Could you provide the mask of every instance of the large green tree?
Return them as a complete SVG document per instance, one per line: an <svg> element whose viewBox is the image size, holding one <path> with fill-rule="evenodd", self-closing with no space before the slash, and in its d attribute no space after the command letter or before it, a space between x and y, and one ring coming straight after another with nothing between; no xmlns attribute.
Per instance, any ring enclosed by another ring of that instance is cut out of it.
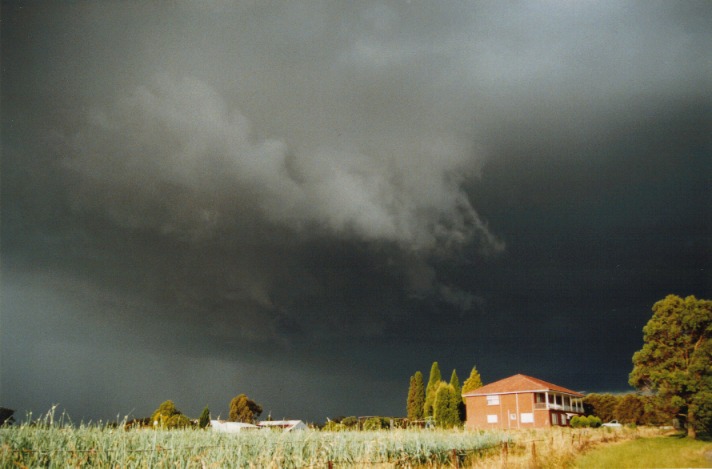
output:
<svg viewBox="0 0 712 469"><path fill-rule="evenodd" d="M431 367L428 384L427 384L425 397L424 410L424 417L433 417L433 407L438 386L442 380L440 369L437 361L434 361Z"/></svg>
<svg viewBox="0 0 712 469"><path fill-rule="evenodd" d="M418 370L410 379L410 383L407 401L407 416L410 421L423 420L423 416L425 397L425 387L422 373Z"/></svg>
<svg viewBox="0 0 712 469"><path fill-rule="evenodd" d="M477 366L473 367L469 376L463 384L462 389L463 394L479 388L483 386L482 380L476 367Z"/></svg>
<svg viewBox="0 0 712 469"><path fill-rule="evenodd" d="M229 418L230 421L238 422L253 423L262 412L263 410L261 406L244 394L240 394L232 399L230 403Z"/></svg>
<svg viewBox="0 0 712 469"><path fill-rule="evenodd" d="M652 390L675 406L685 415L689 437L695 438L699 429L709 429L712 413L712 319L712 301L700 299L690 296L684 299L675 295L671 295L655 303L652 309L653 315L644 328L643 348L633 355L633 368L628 382L637 389Z"/></svg>
<svg viewBox="0 0 712 469"><path fill-rule="evenodd" d="M460 420L455 397L456 395L454 387L451 384L441 381L436 389L433 407L433 418L437 427L447 428L451 428L460 424Z"/></svg>
<svg viewBox="0 0 712 469"><path fill-rule="evenodd" d="M190 419L179 411L171 400L167 400L162 403L151 416L151 421L155 427L168 429L183 428L189 427L191 423Z"/></svg>
<svg viewBox="0 0 712 469"><path fill-rule="evenodd" d="M167 400L160 404L158 408L152 413L151 420L153 426L160 427L165 427L169 419L175 415L182 414L176 407L172 400Z"/></svg>

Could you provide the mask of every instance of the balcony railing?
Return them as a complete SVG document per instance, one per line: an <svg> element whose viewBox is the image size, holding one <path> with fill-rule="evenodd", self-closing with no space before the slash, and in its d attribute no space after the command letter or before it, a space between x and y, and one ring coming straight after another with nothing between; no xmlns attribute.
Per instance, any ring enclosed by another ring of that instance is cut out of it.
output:
<svg viewBox="0 0 712 469"><path fill-rule="evenodd" d="M566 411L571 412L581 412L584 410L580 407L576 408L576 406L555 404L551 403L547 404L546 402L541 402L537 403L534 403L534 410L542 410L549 409Z"/></svg>

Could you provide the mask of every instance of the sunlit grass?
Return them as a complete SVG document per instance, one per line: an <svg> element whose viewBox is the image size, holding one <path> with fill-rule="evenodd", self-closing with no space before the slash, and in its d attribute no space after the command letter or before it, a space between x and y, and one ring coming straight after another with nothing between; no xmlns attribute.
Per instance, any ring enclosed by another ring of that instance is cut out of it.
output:
<svg viewBox="0 0 712 469"><path fill-rule="evenodd" d="M502 445L498 451L490 451L488 455L468 462L468 467L477 468L523 468L554 469L573 467L578 458L582 455L597 448L606 448L618 445L626 441L647 437L658 437L664 434L666 430L650 427L640 427L634 428L623 427L618 429L604 428L585 428L575 429L563 427L523 430L514 430L509 433L510 441L508 445ZM620 467L615 464L606 467Z"/></svg>
<svg viewBox="0 0 712 469"><path fill-rule="evenodd" d="M585 468L651 468L712 467L712 443L675 436L667 436L665 437L641 438L612 445L596 448L577 459L574 467Z"/></svg>

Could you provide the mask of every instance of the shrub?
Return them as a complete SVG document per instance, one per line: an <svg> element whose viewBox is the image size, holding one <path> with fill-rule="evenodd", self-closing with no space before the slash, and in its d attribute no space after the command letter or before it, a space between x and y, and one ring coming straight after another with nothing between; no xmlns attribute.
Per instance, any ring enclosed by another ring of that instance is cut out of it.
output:
<svg viewBox="0 0 712 469"><path fill-rule="evenodd" d="M382 429L382 419L379 417L371 417L366 420L363 425L363 429L366 430L378 430Z"/></svg>
<svg viewBox="0 0 712 469"><path fill-rule="evenodd" d="M329 420L328 420L324 426L323 429L325 431L329 431L336 432L343 431L347 430L347 427L341 423L335 421Z"/></svg>
<svg viewBox="0 0 712 469"><path fill-rule="evenodd" d="M341 422L345 427L350 427L348 428L354 427L358 425L358 421L357 417L353 416L349 416L342 419Z"/></svg>
<svg viewBox="0 0 712 469"><path fill-rule="evenodd" d="M175 414L168 419L165 423L165 428L170 429L181 429L188 428L192 426L190 419L186 416L182 414Z"/></svg>
<svg viewBox="0 0 712 469"><path fill-rule="evenodd" d="M570 424L572 428L586 428L590 427L592 428L596 428L600 427L602 423L601 419L595 416L580 416L576 415L570 420Z"/></svg>
<svg viewBox="0 0 712 469"><path fill-rule="evenodd" d="M573 428L580 428L585 426L583 420L586 419L584 416L580 416L576 415L571 418L570 422L570 426Z"/></svg>

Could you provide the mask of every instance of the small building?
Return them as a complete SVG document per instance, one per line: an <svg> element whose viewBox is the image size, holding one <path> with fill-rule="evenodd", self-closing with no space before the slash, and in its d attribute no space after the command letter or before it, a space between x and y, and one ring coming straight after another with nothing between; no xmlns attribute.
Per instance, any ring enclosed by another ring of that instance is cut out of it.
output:
<svg viewBox="0 0 712 469"><path fill-rule="evenodd" d="M261 421L258 423L258 427L263 428L278 429L284 432L287 432L295 430L304 430L308 428L304 422L300 420L271 420L269 421Z"/></svg>
<svg viewBox="0 0 712 469"><path fill-rule="evenodd" d="M556 426L568 426L571 418L576 415L583 415L583 394L565 388L542 380L521 374L508 377L463 394L466 407L466 428L471 430L480 429L518 429L541 428Z"/></svg>
<svg viewBox="0 0 712 469"><path fill-rule="evenodd" d="M257 430L260 428L257 426L252 424L241 422L236 422L220 420L210 420L212 430L214 431L226 433L239 433L243 431Z"/></svg>

